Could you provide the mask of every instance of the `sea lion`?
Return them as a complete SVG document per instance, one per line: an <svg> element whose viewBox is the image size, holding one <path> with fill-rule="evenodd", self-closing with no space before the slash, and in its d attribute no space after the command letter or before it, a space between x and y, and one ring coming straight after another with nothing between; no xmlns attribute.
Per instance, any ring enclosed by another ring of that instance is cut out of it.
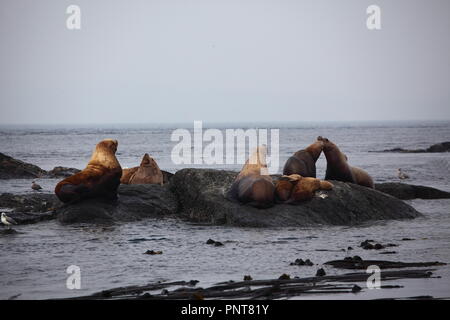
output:
<svg viewBox="0 0 450 320"><path fill-rule="evenodd" d="M257 208L267 208L273 206L274 202L274 194L275 188L271 177L269 176L266 161L266 155L267 149L264 145L256 148L256 150L249 158L236 178L231 187L230 192L231 197L245 204L248 204Z"/></svg>
<svg viewBox="0 0 450 320"><path fill-rule="evenodd" d="M301 202L312 199L316 191L321 190L330 190L334 187L330 182L321 180L316 178L308 177L303 177L297 174L286 176L282 176L276 184L276 192L277 200L286 203L294 203Z"/></svg>
<svg viewBox="0 0 450 320"><path fill-rule="evenodd" d="M328 139L323 137L319 136L317 141L322 141L324 146L323 151L326 157L327 161L327 166L325 180L334 180L353 183L371 188L374 188L374 183L372 178L367 172L362 169L355 167L350 166L347 161L348 157L343 153L339 149L335 144Z"/></svg>
<svg viewBox="0 0 450 320"><path fill-rule="evenodd" d="M139 168L140 167L134 167L132 168L126 168L122 169L122 176L120 182L123 184L129 184L130 180L130 179Z"/></svg>
<svg viewBox="0 0 450 320"><path fill-rule="evenodd" d="M275 196L277 200L277 201L282 202L288 201L291 195L294 184L285 176L283 176L276 182L275 187Z"/></svg>
<svg viewBox="0 0 450 320"><path fill-rule="evenodd" d="M316 177L316 162L320 155L322 151L323 147L323 141L318 140L312 144L305 149L296 152L287 160L283 169L283 175L288 176L294 174L298 174L304 177Z"/></svg>
<svg viewBox="0 0 450 320"><path fill-rule="evenodd" d="M120 184L120 180L122 173L121 167L115 155L118 144L117 140L107 139L97 144L90 160L85 169L78 173L66 178L58 183L55 188L55 193L61 201L66 203L73 202L88 198L105 198L111 200L117 200L117 189Z"/></svg>
<svg viewBox="0 0 450 320"><path fill-rule="evenodd" d="M141 162L140 166L130 178L129 180L129 184L158 184L163 185L163 175L155 160L146 153L143 158Z"/></svg>

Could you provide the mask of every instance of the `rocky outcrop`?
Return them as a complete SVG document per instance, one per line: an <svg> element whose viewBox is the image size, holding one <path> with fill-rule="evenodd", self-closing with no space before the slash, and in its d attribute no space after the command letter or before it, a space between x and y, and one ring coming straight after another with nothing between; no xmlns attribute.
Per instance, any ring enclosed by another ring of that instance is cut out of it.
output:
<svg viewBox="0 0 450 320"><path fill-rule="evenodd" d="M121 185L118 190L119 199L113 203L98 199L92 199L64 206L53 194L36 193L23 195L0 194L0 207L14 209L7 214L21 223L28 223L57 217L61 223L79 223L131 221L149 217L157 218L170 217L178 217L191 221L218 225L222 224L247 227L276 227L326 225L353 225L367 221L375 220L413 218L421 215L415 209L398 199L381 192L354 184L333 181L334 190L317 192L313 199L296 205L278 204L266 209L259 209L238 203L228 197L228 191L238 172L204 169L183 169L174 174L167 185Z"/></svg>
<svg viewBox="0 0 450 320"><path fill-rule="evenodd" d="M26 178L30 179L43 177L46 176L47 172L37 166L15 159L0 152L0 179L17 179Z"/></svg>
<svg viewBox="0 0 450 320"><path fill-rule="evenodd" d="M382 183L374 185L377 190L403 200L420 199L450 199L450 192L446 192L441 190L430 187L400 183Z"/></svg>
<svg viewBox="0 0 450 320"><path fill-rule="evenodd" d="M38 166L21 161L13 158L2 153L0 153L0 179L25 179L48 178L64 178L79 172L80 170L73 168L61 167L59 166L49 171L44 170Z"/></svg>
<svg viewBox="0 0 450 320"><path fill-rule="evenodd" d="M408 153L435 153L450 152L450 142L441 142L443 143L438 143L431 146L426 149L404 149L399 147L391 149L388 149L380 151L371 151L374 152L387 152Z"/></svg>
<svg viewBox="0 0 450 320"><path fill-rule="evenodd" d="M56 210L58 220L63 223L93 223L100 222L131 221L138 220L142 218L175 216L177 209L177 201L167 186L153 185L121 185L118 190L118 195L119 199L115 202L104 201L100 199L92 199L69 205L65 205Z"/></svg>
<svg viewBox="0 0 450 320"><path fill-rule="evenodd" d="M415 209L402 201L381 192L354 184L332 181L334 188L330 191L321 191L312 200L296 205L279 204L267 209L259 209L232 201L227 196L227 191L238 173L236 172L202 169L184 169L177 172L172 178L170 186L179 201L180 213L184 218L193 221L214 224L224 224L237 226L268 227L327 225L352 225L371 220L414 218L420 215Z"/></svg>

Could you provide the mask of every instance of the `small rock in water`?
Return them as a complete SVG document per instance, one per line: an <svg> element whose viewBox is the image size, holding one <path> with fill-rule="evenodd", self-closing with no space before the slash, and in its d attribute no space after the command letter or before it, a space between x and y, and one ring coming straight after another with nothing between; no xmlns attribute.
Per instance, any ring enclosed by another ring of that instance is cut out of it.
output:
<svg viewBox="0 0 450 320"><path fill-rule="evenodd" d="M216 242L214 240L210 239L209 238L206 242L206 244L213 244Z"/></svg>
<svg viewBox="0 0 450 320"><path fill-rule="evenodd" d="M402 238L402 241L411 241L415 239L409 238Z"/></svg>
<svg viewBox="0 0 450 320"><path fill-rule="evenodd" d="M350 246L346 249L348 250L352 250L354 249Z"/></svg>
<svg viewBox="0 0 450 320"><path fill-rule="evenodd" d="M316 275L316 276L321 277L326 275L326 273L324 269L322 268L321 268L317 270Z"/></svg>
<svg viewBox="0 0 450 320"><path fill-rule="evenodd" d="M306 266L312 266L313 264L310 259L306 259L305 261L302 259L297 259L293 262L289 264L291 265Z"/></svg>
<svg viewBox="0 0 450 320"><path fill-rule="evenodd" d="M353 261L363 261L363 259L359 256L354 256L353 259Z"/></svg>
<svg viewBox="0 0 450 320"><path fill-rule="evenodd" d="M254 279L249 275L244 275L244 276L243 280L246 281L250 281Z"/></svg>
<svg viewBox="0 0 450 320"><path fill-rule="evenodd" d="M282 280L288 280L292 279L290 277L290 275L283 273L285 274L283 274L277 279Z"/></svg>
<svg viewBox="0 0 450 320"><path fill-rule="evenodd" d="M215 247L219 246L223 246L223 243L218 241L215 241L214 246L217 246Z"/></svg>
<svg viewBox="0 0 450 320"><path fill-rule="evenodd" d="M161 251L148 250L143 254L154 255L158 255L164 253Z"/></svg>
<svg viewBox="0 0 450 320"><path fill-rule="evenodd" d="M190 286L194 286L200 281L196 280L190 280L188 284Z"/></svg>
<svg viewBox="0 0 450 320"><path fill-rule="evenodd" d="M161 291L161 295L168 295L169 293L170 292L166 289L164 289Z"/></svg>
<svg viewBox="0 0 450 320"><path fill-rule="evenodd" d="M397 252L395 251L387 251L383 252L378 253L380 254L397 254Z"/></svg>
<svg viewBox="0 0 450 320"><path fill-rule="evenodd" d="M356 293L362 290L362 288L360 286L356 285L355 284L352 288L352 292L355 293Z"/></svg>
<svg viewBox="0 0 450 320"><path fill-rule="evenodd" d="M379 243L378 243L374 245L374 249L377 250L383 249L385 247Z"/></svg>
<svg viewBox="0 0 450 320"><path fill-rule="evenodd" d="M293 262L289 264L292 265L299 265L301 266L305 264L306 263L302 260L304 259L297 259Z"/></svg>

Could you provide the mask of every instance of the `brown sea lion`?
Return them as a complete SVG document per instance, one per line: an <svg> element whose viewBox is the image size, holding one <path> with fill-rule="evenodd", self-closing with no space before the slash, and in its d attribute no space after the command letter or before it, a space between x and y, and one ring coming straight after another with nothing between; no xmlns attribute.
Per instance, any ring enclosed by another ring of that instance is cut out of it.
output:
<svg viewBox="0 0 450 320"><path fill-rule="evenodd" d="M104 198L112 200L117 200L117 189L120 184L120 180L122 173L121 167L115 155L118 144L117 140L107 139L97 144L96 147L88 164L84 170L61 181L55 186L55 193L60 200L65 203L77 201L88 198Z"/></svg>
<svg viewBox="0 0 450 320"><path fill-rule="evenodd" d="M324 146L323 151L327 159L326 180L334 180L353 183L372 188L374 188L374 184L373 180L369 174L362 169L355 167L350 166L347 161L347 156L339 150L339 148L332 142L328 139L320 136L316 139L323 142Z"/></svg>
<svg viewBox="0 0 450 320"><path fill-rule="evenodd" d="M128 168L122 169L122 176L120 182L123 184L129 184L130 180L130 179L139 168L140 167L134 167L132 168Z"/></svg>
<svg viewBox="0 0 450 320"><path fill-rule="evenodd" d="M301 202L312 199L316 191L321 190L331 190L333 186L330 182L321 180L316 178L308 177L303 177L297 174L293 174L295 175L283 176L279 179L276 185L276 193L277 199L283 202L288 203L294 203ZM287 184L288 182L290 186Z"/></svg>
<svg viewBox="0 0 450 320"><path fill-rule="evenodd" d="M283 176L276 182L275 187L275 196L277 200L277 201L282 202L288 201L291 195L294 184L287 178Z"/></svg>
<svg viewBox="0 0 450 320"><path fill-rule="evenodd" d="M133 175L129 178L129 184L158 184L163 185L163 175L160 169L155 160L146 153L143 158L141 162L140 166Z"/></svg>
<svg viewBox="0 0 450 320"><path fill-rule="evenodd" d="M320 155L322 151L323 147L323 142L318 140L309 146L305 149L296 152L287 160L283 169L283 174L288 176L294 174L298 174L304 177L316 177L316 162Z"/></svg>
<svg viewBox="0 0 450 320"><path fill-rule="evenodd" d="M259 146L256 150L250 157L245 164L237 177L231 186L230 193L231 197L243 203L259 208L267 208L273 206L274 202L274 194L275 188L273 184L272 179L268 174L268 171L266 161L266 154L267 150L265 146Z"/></svg>

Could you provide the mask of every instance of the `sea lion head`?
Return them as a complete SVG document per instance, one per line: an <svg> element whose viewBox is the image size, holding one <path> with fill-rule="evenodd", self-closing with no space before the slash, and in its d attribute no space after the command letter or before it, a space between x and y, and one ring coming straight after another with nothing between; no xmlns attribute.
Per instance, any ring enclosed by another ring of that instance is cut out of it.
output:
<svg viewBox="0 0 450 320"><path fill-rule="evenodd" d="M320 136L316 140L322 142L323 146L323 151L326 152L331 150L337 147L336 146L336 145L327 138Z"/></svg>
<svg viewBox="0 0 450 320"><path fill-rule="evenodd" d="M155 172L160 170L155 160L146 153L143 157L141 162L140 167L147 167L153 169Z"/></svg>
<svg viewBox="0 0 450 320"><path fill-rule="evenodd" d="M96 145L96 151L104 151L111 152L114 154L116 153L118 145L118 141L114 139L106 139L104 140L103 140Z"/></svg>
<svg viewBox="0 0 450 320"><path fill-rule="evenodd" d="M285 175L281 176L280 180L286 180L292 182L296 182L302 179L303 177L301 175L297 174L292 174L290 175Z"/></svg>
<svg viewBox="0 0 450 320"><path fill-rule="evenodd" d="M104 167L112 169L113 168L118 168L122 170L120 165L115 155L118 145L118 141L113 139L105 139L98 143L93 153L88 165L100 165Z"/></svg>

